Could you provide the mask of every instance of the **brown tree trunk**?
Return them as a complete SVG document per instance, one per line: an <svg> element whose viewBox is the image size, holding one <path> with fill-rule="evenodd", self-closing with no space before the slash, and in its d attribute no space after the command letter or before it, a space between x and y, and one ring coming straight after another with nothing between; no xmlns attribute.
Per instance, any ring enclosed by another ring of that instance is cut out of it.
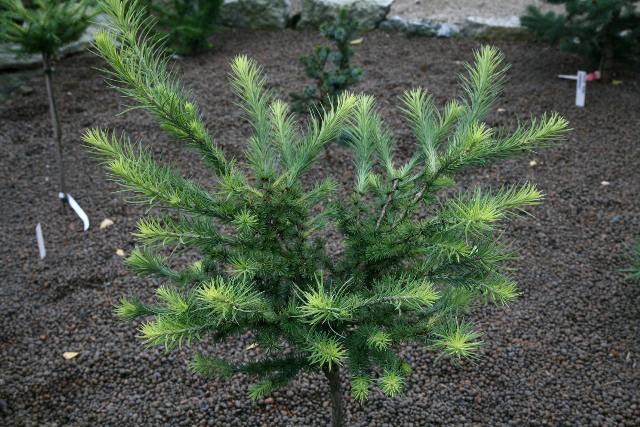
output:
<svg viewBox="0 0 640 427"><path fill-rule="evenodd" d="M333 366L331 369L323 368L323 371L328 380L330 389L330 395L332 407L331 427L344 427L344 412L341 387L340 375L338 366Z"/></svg>
<svg viewBox="0 0 640 427"><path fill-rule="evenodd" d="M43 53L43 66L47 93L54 140L57 148L57 156L59 172L59 192L64 193L64 198L61 199L64 207L66 204L66 191L65 172L63 158L62 139L60 122L57 109L52 79L53 70L52 63L52 58L47 54ZM66 208L62 208L66 213Z"/></svg>

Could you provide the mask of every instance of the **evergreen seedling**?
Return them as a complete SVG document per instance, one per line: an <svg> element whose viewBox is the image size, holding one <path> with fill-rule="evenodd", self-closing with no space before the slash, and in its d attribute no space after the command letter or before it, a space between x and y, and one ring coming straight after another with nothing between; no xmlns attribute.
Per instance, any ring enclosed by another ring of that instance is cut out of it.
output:
<svg viewBox="0 0 640 427"><path fill-rule="evenodd" d="M640 49L640 11L637 0L546 0L551 4L563 4L566 12L560 15L553 12L542 13L536 6L529 6L527 12L521 19L522 24L538 37L555 45L559 45L562 49L580 54L589 61L589 66L599 68L603 81L609 81L616 63L635 59Z"/></svg>
<svg viewBox="0 0 640 427"><path fill-rule="evenodd" d="M352 42L356 36L358 29L358 23L350 17L347 9L341 9L334 22L321 24L320 31L322 36L333 43L334 47L327 45L317 47L312 55L303 56L299 59L304 68L307 77L315 81L314 85L307 86L302 93L291 93L293 110L305 113L310 110L314 111L320 108L327 108L337 101L340 94L360 80L362 76L362 69L352 65L351 60L353 56Z"/></svg>
<svg viewBox="0 0 640 427"><path fill-rule="evenodd" d="M35 0L29 8L20 0L0 0L0 41L11 44L13 51L22 54L41 54L43 66L54 139L56 143L60 178L59 190L64 196L63 203L66 199L65 169L63 161L62 134L53 85L53 61L62 46L78 39L85 31L94 15L88 1L80 0Z"/></svg>
<svg viewBox="0 0 640 427"><path fill-rule="evenodd" d="M167 45L174 52L180 55L190 55L213 46L208 40L217 30L219 26L220 12L223 0L148 0L153 14L158 20L159 27L167 31Z"/></svg>
<svg viewBox="0 0 640 427"><path fill-rule="evenodd" d="M632 249L630 258L631 262L631 266L623 270L623 271L627 273L627 279L630 280L636 281L640 280L640 240L634 244Z"/></svg>
<svg viewBox="0 0 640 427"><path fill-rule="evenodd" d="M245 150L246 168L227 158L204 124L199 108L168 67L165 53L155 41L139 34L149 34L136 1L102 0L103 7L113 20L110 28L97 36L96 49L111 67L111 81L121 92L149 111L169 134L197 150L216 178L212 188L206 188L153 158L148 150L124 136L96 129L88 131L83 138L114 176L141 201L164 209L139 221L137 235L141 243L127 262L140 275L154 275L165 280L153 303L124 297L116 311L124 319L147 318L141 327L142 339L170 351L187 344L201 349L193 362L193 370L206 376L224 378L243 373L256 380L248 395L257 400L290 382L301 370L322 372L328 380L333 408L333 426L343 425L341 375L350 377L353 397L362 403L376 389L391 397L401 393L412 368L397 353L403 342L415 341L455 359L474 356L481 340L465 312L475 302L510 303L520 294L501 264L512 255L500 242L502 223L524 207L540 203L543 195L531 184L506 187L490 193L477 189L448 198L440 190L454 185L454 178L466 168L481 165L556 142L566 130L566 121L556 114L546 115L509 133L493 130L484 121L500 91L506 71L500 52L488 46L478 51L463 80L464 97L438 111L431 96L420 88L405 92L401 108L415 132L416 152L409 161L400 165L395 157L393 136L380 119L373 97L343 93L321 118L311 117L304 132L296 125L287 105L267 92L261 69L248 57L236 56L231 65L231 83L253 131ZM348 135L355 168L354 186L347 196L329 179L303 184L303 177L328 143L342 133ZM216 343L250 331L262 357L246 363L235 363L216 353ZM196 250L198 258L182 269L161 254L163 248ZM328 228L340 230L342 250L336 252L327 240Z"/></svg>

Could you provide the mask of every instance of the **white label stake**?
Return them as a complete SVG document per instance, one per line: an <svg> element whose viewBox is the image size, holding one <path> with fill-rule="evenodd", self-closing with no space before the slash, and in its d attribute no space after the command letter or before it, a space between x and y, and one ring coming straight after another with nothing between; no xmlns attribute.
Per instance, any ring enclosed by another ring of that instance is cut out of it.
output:
<svg viewBox="0 0 640 427"><path fill-rule="evenodd" d="M40 259L44 259L46 256L46 250L44 242L43 234L41 225L39 222L36 227L36 236Z"/></svg>
<svg viewBox="0 0 640 427"><path fill-rule="evenodd" d="M83 227L84 231L88 230L90 226L90 222L88 216L80 206L75 200L69 193L63 194L65 193L60 192L58 197L64 201L65 197L69 205L83 222Z"/></svg>
<svg viewBox="0 0 640 427"><path fill-rule="evenodd" d="M580 107L584 107L585 103L587 74L585 71L578 71L577 75L576 86L576 106Z"/></svg>

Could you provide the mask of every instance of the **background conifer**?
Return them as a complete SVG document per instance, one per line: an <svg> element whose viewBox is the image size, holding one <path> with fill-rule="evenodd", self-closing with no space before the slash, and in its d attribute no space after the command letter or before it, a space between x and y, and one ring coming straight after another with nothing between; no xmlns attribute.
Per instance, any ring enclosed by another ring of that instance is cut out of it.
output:
<svg viewBox="0 0 640 427"><path fill-rule="evenodd" d="M358 30L358 23L350 17L347 8L342 8L333 22L328 22L321 25L320 34L335 45L319 45L311 55L302 56L300 60L308 77L316 82L312 85L306 86L302 93L291 93L293 111L304 113L311 111L316 111L319 107L328 108L331 104L336 102L338 96L350 87L360 81L363 73L361 68L354 66L351 62L354 52L351 44L355 40Z"/></svg>
<svg viewBox="0 0 640 427"><path fill-rule="evenodd" d="M94 14L90 6L90 2L83 0L35 0L28 6L21 0L0 0L0 42L9 43L11 49L18 53L25 54L41 54L53 131L54 139L56 143L60 178L59 191L66 195L65 172L63 161L62 134L53 85L53 62L61 47L80 38L87 28Z"/></svg>
<svg viewBox="0 0 640 427"><path fill-rule="evenodd" d="M158 21L158 28L165 31L167 39L166 44L169 49L180 55L190 55L213 46L208 39L218 30L220 23L220 12L224 0L147 0L150 10Z"/></svg>
<svg viewBox="0 0 640 427"><path fill-rule="evenodd" d="M551 4L564 5L566 13L542 12L534 6L529 6L527 12L521 19L522 24L540 38L555 45L559 45L562 49L580 54L588 61L588 66L599 69L603 80L609 81L616 65L634 60L640 51L640 11L637 0L546 0Z"/></svg>

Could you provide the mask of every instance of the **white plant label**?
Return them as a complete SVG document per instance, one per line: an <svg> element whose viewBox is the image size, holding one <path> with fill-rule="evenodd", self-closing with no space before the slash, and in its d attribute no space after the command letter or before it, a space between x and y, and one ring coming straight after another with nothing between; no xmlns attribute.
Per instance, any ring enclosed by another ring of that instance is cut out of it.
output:
<svg viewBox="0 0 640 427"><path fill-rule="evenodd" d="M580 107L584 107L585 103L586 91L587 73L584 71L578 71L577 75L576 86L576 106Z"/></svg>
<svg viewBox="0 0 640 427"><path fill-rule="evenodd" d="M43 234L41 225L39 222L36 227L36 236L40 259L44 259L46 256L46 249L45 247Z"/></svg>
<svg viewBox="0 0 640 427"><path fill-rule="evenodd" d="M88 230L90 226L90 222L88 216L80 206L75 200L69 193L65 193L59 192L59 198L63 200L66 198L66 200L69 204L69 205L74 211L83 223L83 227L84 231Z"/></svg>

